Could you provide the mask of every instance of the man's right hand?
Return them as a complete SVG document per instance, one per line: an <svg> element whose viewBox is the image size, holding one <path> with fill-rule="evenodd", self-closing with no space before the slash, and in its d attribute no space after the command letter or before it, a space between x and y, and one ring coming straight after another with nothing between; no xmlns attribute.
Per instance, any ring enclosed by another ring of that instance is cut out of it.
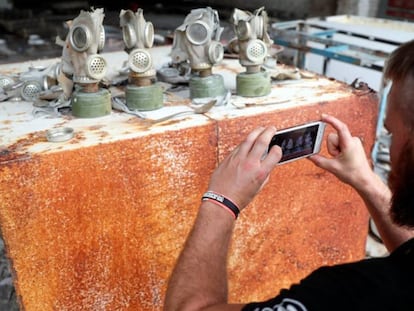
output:
<svg viewBox="0 0 414 311"><path fill-rule="evenodd" d="M280 160L283 152L279 146L274 146L267 152L269 144L273 136L276 132L276 128L272 127L266 128L257 128L250 133L243 142L238 145L218 166L211 177L208 190L211 190L220 193L235 203L239 207L240 211L245 208L266 183L271 172Z"/></svg>
<svg viewBox="0 0 414 311"><path fill-rule="evenodd" d="M346 124L332 116L327 115L323 115L321 120L331 125L336 131L336 133L330 133L327 138L327 148L329 153L332 157L330 158L319 155L310 156L310 159L315 165L328 171L335 175L339 179L355 188L357 190L361 191L367 182L366 178L371 178L373 174L374 174L368 161L361 140L357 137L352 136Z"/></svg>
<svg viewBox="0 0 414 311"><path fill-rule="evenodd" d="M360 139L352 136L347 126L342 122L331 116L323 115L321 119L331 125L338 132L329 134L327 140L327 148L331 158L325 157L321 155L315 155L310 158L316 165L332 173L342 181L350 185L358 192L365 203L369 212L375 223L385 245L390 252L409 239L414 237L414 230L401 227L393 223L389 213L392 195L389 188L371 168Z"/></svg>

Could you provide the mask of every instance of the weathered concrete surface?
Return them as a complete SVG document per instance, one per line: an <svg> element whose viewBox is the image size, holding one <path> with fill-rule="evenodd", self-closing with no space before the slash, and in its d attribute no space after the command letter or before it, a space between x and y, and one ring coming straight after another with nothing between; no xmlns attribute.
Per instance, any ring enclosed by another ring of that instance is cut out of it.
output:
<svg viewBox="0 0 414 311"><path fill-rule="evenodd" d="M361 137L368 153L373 143L377 110L377 100L375 94L356 91L341 83L320 78L275 86L271 97L256 99L233 98L233 106L213 108L208 117L188 116L151 127L134 117L114 112L106 118L81 120L68 118L59 119L52 125L75 127L75 138L67 143L53 144L45 140L44 131L52 121L1 122L2 129L16 136L3 139L0 157L0 224L14 271L16 289L23 309L30 310L161 310L168 277L195 217L202 193L206 190L209 177L217 163L255 127L270 124L283 128L319 118L322 113L330 113L347 122L354 135ZM237 222L229 261L230 301L244 301L267 298L277 293L279 289L297 281L316 267L364 258L368 217L362 202L351 189L315 167L307 159L277 167L266 187L249 208L244 211ZM22 131L32 123L36 131Z"/></svg>

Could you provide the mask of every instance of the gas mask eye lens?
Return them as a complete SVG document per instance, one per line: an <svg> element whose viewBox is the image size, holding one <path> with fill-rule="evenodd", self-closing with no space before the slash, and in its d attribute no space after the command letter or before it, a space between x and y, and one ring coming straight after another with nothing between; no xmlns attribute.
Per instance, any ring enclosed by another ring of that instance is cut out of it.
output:
<svg viewBox="0 0 414 311"><path fill-rule="evenodd" d="M245 40L249 39L251 31L251 27L249 22L242 20L238 22L238 24L236 29L238 38L240 40Z"/></svg>
<svg viewBox="0 0 414 311"><path fill-rule="evenodd" d="M72 28L71 34L70 37L70 42L72 46L75 51L82 52L88 49L89 46L91 41L91 35L89 29L83 25L79 25Z"/></svg>
<svg viewBox="0 0 414 311"><path fill-rule="evenodd" d="M128 24L124 26L122 30L123 34L123 37L126 47L129 49L135 46L137 39L136 41L136 36L135 32L133 28L130 24Z"/></svg>
<svg viewBox="0 0 414 311"><path fill-rule="evenodd" d="M98 50L100 51L104 48L106 36L105 38L105 30L103 26L101 25L100 24L99 40L98 46Z"/></svg>
<svg viewBox="0 0 414 311"><path fill-rule="evenodd" d="M148 22L145 24L144 33L144 37L145 47L147 48L151 48L153 44L154 40L154 28L152 23Z"/></svg>
<svg viewBox="0 0 414 311"><path fill-rule="evenodd" d="M224 53L224 49L221 43L217 42L212 42L209 47L208 54L210 62L214 64L221 62L223 59Z"/></svg>
<svg viewBox="0 0 414 311"><path fill-rule="evenodd" d="M188 26L186 30L186 36L190 43L194 44L195 45L201 45L206 43L210 37L211 30L207 24L205 22L201 21L196 21Z"/></svg>

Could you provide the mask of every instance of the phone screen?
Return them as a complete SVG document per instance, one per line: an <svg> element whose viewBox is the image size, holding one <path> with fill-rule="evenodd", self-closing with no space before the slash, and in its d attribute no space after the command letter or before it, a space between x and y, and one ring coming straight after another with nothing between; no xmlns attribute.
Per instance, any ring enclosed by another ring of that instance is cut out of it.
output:
<svg viewBox="0 0 414 311"><path fill-rule="evenodd" d="M319 152L325 125L323 122L316 122L305 125L303 125L281 131L274 135L269 145L269 151L272 146L277 145L281 147L282 151L282 157L279 163L283 163L288 162L314 154Z"/></svg>

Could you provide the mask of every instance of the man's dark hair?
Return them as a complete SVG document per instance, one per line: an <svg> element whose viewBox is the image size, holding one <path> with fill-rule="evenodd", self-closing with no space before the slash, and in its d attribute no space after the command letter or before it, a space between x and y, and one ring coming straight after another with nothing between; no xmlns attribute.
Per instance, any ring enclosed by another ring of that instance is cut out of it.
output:
<svg viewBox="0 0 414 311"><path fill-rule="evenodd" d="M386 68L384 74L385 79L394 81L395 82L400 82L408 78L414 78L414 40L405 43L400 46L395 50L391 54L386 64Z"/></svg>
<svg viewBox="0 0 414 311"><path fill-rule="evenodd" d="M396 106L401 112L402 120L409 130L414 131L414 40L412 40L403 44L392 52L386 64L384 75L384 79L390 81L394 84L399 84L400 98Z"/></svg>

